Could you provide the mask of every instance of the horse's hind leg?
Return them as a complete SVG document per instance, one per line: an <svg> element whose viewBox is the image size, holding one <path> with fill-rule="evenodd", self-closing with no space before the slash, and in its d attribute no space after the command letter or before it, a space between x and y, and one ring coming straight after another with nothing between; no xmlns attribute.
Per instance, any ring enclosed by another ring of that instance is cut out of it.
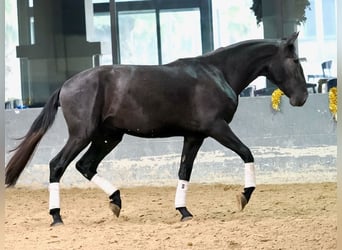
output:
<svg viewBox="0 0 342 250"><path fill-rule="evenodd" d="M241 142L239 138L234 134L228 125L225 121L219 121L213 128L211 132L210 131L210 136L215 139L223 145L238 154L245 164L245 185L244 192L238 195L237 194L238 208L242 211L249 201L252 194L255 188L256 184L254 161L254 158L249 148Z"/></svg>
<svg viewBox="0 0 342 250"><path fill-rule="evenodd" d="M184 140L182 153L180 166L178 176L179 174L179 178L175 198L175 205L176 209L180 212L182 216L181 221L183 221L193 218L192 214L187 210L186 205L186 196L191 175L194 160L196 156L198 151L202 144L204 139L203 137L184 137Z"/></svg>
<svg viewBox="0 0 342 250"><path fill-rule="evenodd" d="M120 193L119 189L115 187L108 181L102 177L98 175L97 170L98 165L101 161L122 139L123 135L119 133L119 135L105 137L100 135L93 139L92 143L88 150L76 164L77 170L86 178L90 181L97 185L109 196L110 202L110 207L114 214L118 217L120 213L121 207L121 202Z"/></svg>
<svg viewBox="0 0 342 250"><path fill-rule="evenodd" d="M50 165L50 173L49 196L49 208L50 214L53 219L51 226L54 226L59 224L63 224L60 214L60 202L59 183L61 178L70 162L89 144L90 140L85 138L70 136L66 144L63 148L57 155L54 159L51 160Z"/></svg>

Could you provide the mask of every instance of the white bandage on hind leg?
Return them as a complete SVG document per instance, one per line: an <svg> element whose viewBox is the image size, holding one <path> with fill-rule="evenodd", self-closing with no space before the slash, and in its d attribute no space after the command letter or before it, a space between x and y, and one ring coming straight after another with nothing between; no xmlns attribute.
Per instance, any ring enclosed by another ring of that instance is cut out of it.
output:
<svg viewBox="0 0 342 250"><path fill-rule="evenodd" d="M49 186L49 207L50 211L52 209L60 208L60 187L58 182L54 183L50 183Z"/></svg>
<svg viewBox="0 0 342 250"><path fill-rule="evenodd" d="M256 187L256 182L255 167L253 162L249 163L245 163L245 188L252 187Z"/></svg>
<svg viewBox="0 0 342 250"><path fill-rule="evenodd" d="M110 182L105 179L101 177L97 174L96 174L92 177L91 182L92 182L98 186L109 196L113 194L114 192L118 190L118 188L114 187Z"/></svg>
<svg viewBox="0 0 342 250"><path fill-rule="evenodd" d="M175 198L175 207L178 208L182 207L186 207L186 198L189 182L184 180L178 180L178 183Z"/></svg>

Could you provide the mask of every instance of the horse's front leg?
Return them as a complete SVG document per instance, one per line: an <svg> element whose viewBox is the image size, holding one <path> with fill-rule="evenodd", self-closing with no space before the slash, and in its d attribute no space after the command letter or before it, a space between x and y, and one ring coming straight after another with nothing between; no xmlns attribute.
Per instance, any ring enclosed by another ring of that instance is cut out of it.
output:
<svg viewBox="0 0 342 250"><path fill-rule="evenodd" d="M181 221L185 221L191 219L193 216L188 210L186 206L186 197L192 170L194 160L196 156L198 151L202 144L204 139L203 137L184 137L184 140L181 160L180 167L178 175L179 177L175 198L175 208L182 214Z"/></svg>
<svg viewBox="0 0 342 250"><path fill-rule="evenodd" d="M245 182L244 191L240 194L237 195L238 208L242 211L249 201L254 190L256 186L256 180L255 171L254 158L249 148L241 142L239 138L234 134L226 122L222 120L216 123L211 132L211 136L223 145L238 154L245 163L245 167L244 171L245 175Z"/></svg>

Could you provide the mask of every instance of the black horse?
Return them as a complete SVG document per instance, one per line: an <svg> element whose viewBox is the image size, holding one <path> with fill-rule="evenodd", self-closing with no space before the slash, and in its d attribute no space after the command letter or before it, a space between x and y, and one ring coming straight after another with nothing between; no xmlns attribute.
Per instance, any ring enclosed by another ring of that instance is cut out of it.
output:
<svg viewBox="0 0 342 250"><path fill-rule="evenodd" d="M294 43L299 33L295 33L288 38L281 40L249 40L218 49L210 53L197 57L180 59L168 64L159 66L146 66L126 65L102 66L84 71L67 80L62 87L54 92L20 144L6 167L6 185L13 187L42 137L53 123L60 104L68 127L69 137L66 144L50 163L49 208L55 225L63 223L60 214L59 182L69 163L85 148L90 144L89 148L82 158L76 163L76 168L89 180L95 183L107 193L110 199L111 208L116 216L119 216L121 205L120 190L97 174L98 163L122 140L124 134L150 138L157 137L184 136L184 142L179 172L179 180L175 200L175 208L180 211L183 221L193 217L186 207L186 195L195 157L205 138L211 137L238 154L245 164L245 190L237 196L241 211L248 202L255 187L254 158L249 148L242 143L229 127L231 121L237 108L239 93L258 76L265 76L280 88L290 100L292 106L303 106L308 96L305 78L295 50Z"/></svg>

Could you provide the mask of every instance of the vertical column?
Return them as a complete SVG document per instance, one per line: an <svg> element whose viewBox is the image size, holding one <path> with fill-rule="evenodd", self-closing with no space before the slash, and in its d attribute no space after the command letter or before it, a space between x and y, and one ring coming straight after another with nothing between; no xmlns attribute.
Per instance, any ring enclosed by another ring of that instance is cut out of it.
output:
<svg viewBox="0 0 342 250"><path fill-rule="evenodd" d="M262 11L264 31L264 37L267 38L277 38L275 39L286 37L296 31L296 18L294 13L296 13L295 9L296 7L295 0L285 0L287 1L279 0L262 0ZM266 86L269 87L275 86L267 79Z"/></svg>
<svg viewBox="0 0 342 250"><path fill-rule="evenodd" d="M112 51L112 60L113 64L117 64L120 63L119 43L118 36L118 20L116 8L116 4L115 0L110 0L110 7L111 27L111 31Z"/></svg>

